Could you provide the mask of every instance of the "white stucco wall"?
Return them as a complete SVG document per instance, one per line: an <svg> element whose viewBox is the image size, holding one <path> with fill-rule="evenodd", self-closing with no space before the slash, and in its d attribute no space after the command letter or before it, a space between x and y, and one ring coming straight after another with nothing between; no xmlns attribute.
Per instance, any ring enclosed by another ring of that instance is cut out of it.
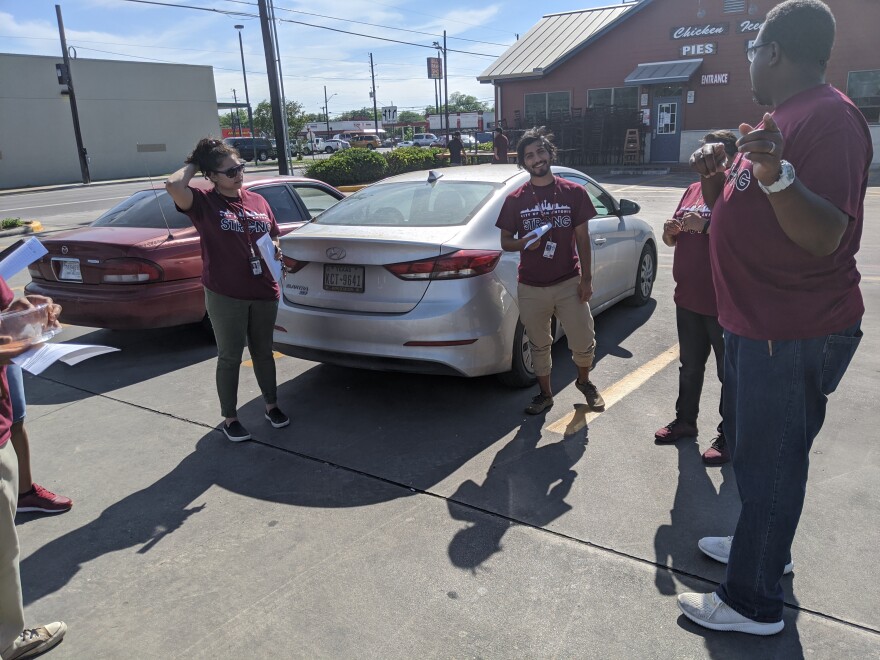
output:
<svg viewBox="0 0 880 660"><path fill-rule="evenodd" d="M90 158L90 174L93 181L166 174L178 168L200 137L220 134L212 67L202 66L77 59L71 63L84 146ZM81 181L69 97L61 93L65 87L58 84L55 67L62 57L0 54L0 175L0 188L13 188ZM151 152L138 152L138 144L153 145Z"/></svg>

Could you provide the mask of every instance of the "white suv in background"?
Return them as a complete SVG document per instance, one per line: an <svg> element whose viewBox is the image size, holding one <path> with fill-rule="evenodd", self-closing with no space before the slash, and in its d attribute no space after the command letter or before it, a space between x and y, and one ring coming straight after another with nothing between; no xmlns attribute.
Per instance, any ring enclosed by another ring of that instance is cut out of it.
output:
<svg viewBox="0 0 880 660"><path fill-rule="evenodd" d="M436 135L432 133L418 133L414 135L412 141L415 144L413 145L422 147L431 146L438 139Z"/></svg>

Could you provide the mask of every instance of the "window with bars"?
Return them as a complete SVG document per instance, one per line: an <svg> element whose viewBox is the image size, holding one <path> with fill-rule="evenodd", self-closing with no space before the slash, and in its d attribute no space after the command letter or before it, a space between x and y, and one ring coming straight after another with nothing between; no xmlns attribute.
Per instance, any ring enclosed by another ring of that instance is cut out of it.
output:
<svg viewBox="0 0 880 660"><path fill-rule="evenodd" d="M746 0L723 0L723 11L726 13L740 13L745 11L746 7Z"/></svg>

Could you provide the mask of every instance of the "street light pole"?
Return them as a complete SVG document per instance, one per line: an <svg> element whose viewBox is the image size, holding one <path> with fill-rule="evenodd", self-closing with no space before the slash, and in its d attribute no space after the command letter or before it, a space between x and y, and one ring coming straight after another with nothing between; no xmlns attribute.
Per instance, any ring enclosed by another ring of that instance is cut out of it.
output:
<svg viewBox="0 0 880 660"><path fill-rule="evenodd" d="M238 124L239 130L239 135L241 135L241 124L238 106L236 90L233 87L232 91L234 100L235 107L235 111L234 118L231 111L232 126L231 124L233 138L236 134L235 129L236 124Z"/></svg>
<svg viewBox="0 0 880 660"><path fill-rule="evenodd" d="M241 32L245 27L242 25L235 25L234 27L238 32L240 48L242 67L246 98L248 117L252 143L252 148L254 160L256 163L256 151L254 139L255 137L253 122L253 116L249 96L243 48Z"/></svg>
<svg viewBox="0 0 880 660"><path fill-rule="evenodd" d="M327 135L329 139L330 134L329 111L326 86L324 86L324 90L325 104L324 108L325 110L325 116Z"/></svg>

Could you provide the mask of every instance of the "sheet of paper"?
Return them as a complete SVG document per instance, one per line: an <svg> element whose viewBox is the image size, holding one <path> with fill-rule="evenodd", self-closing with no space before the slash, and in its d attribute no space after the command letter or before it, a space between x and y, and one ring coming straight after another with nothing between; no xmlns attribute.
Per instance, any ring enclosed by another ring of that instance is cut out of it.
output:
<svg viewBox="0 0 880 660"><path fill-rule="evenodd" d="M47 250L38 239L34 237L30 237L22 242L17 248L13 250L4 258L0 262L0 275L4 280L8 280L47 253Z"/></svg>
<svg viewBox="0 0 880 660"><path fill-rule="evenodd" d="M275 246L269 234L264 234L256 242L263 260L267 265L269 270L276 282L281 283L282 277L282 265L280 260L275 259Z"/></svg>
<svg viewBox="0 0 880 660"><path fill-rule="evenodd" d="M46 343L34 347L12 359L13 363L32 374L37 375L59 360L64 363L73 366L86 359L111 352L120 351L118 348L96 345L86 345L59 343Z"/></svg>
<svg viewBox="0 0 880 660"><path fill-rule="evenodd" d="M548 223L529 233L536 236L530 240L525 244L524 249L526 249L537 241L552 228L552 223Z"/></svg>

